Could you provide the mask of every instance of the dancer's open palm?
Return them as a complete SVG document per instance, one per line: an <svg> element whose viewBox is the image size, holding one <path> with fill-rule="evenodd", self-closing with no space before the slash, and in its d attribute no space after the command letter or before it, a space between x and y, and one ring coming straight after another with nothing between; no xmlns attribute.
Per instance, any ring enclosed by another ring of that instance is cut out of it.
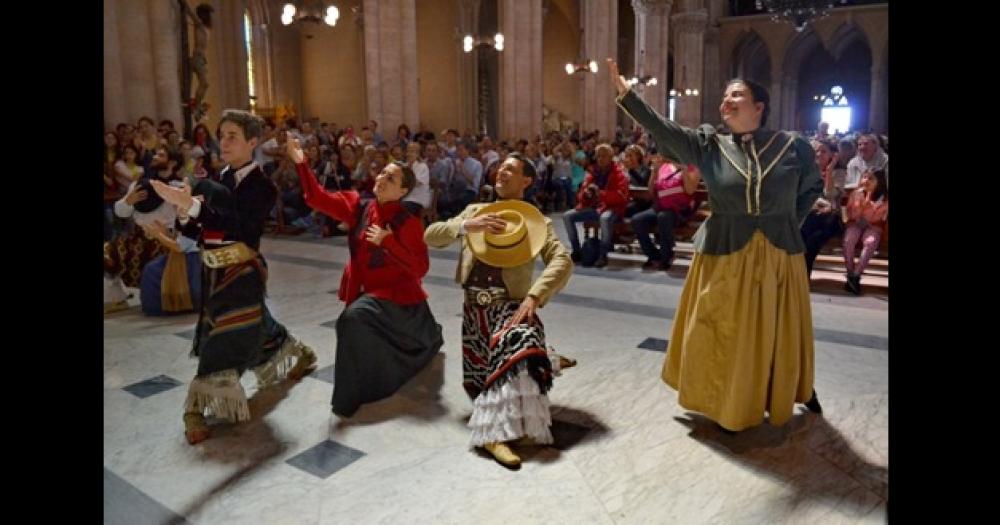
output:
<svg viewBox="0 0 1000 525"><path fill-rule="evenodd" d="M621 75L616 61L611 58L607 58L608 68L612 84L616 89L619 96L627 93L630 87L625 78Z"/></svg>

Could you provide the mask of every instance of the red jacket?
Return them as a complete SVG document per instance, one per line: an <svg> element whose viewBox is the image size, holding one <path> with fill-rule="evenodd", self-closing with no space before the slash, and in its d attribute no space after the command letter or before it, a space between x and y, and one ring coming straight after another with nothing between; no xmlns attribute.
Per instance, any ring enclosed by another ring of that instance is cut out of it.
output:
<svg viewBox="0 0 1000 525"><path fill-rule="evenodd" d="M363 204L358 193L354 191L329 192L320 186L314 174L307 164L301 163L295 166L301 182L306 203L311 207L346 224L354 234L348 241L351 246L351 258L345 268L339 290L339 298L349 305L363 293L402 305L412 305L426 300L427 294L422 288L421 279L429 269L428 249L423 237L424 231L421 220L407 211L398 201L380 205L374 200L369 204L363 218L359 217L359 212ZM383 239L380 247L364 239L366 227L355 228L359 218L363 220L362 225L376 225L386 230L389 223L393 232Z"/></svg>
<svg viewBox="0 0 1000 525"><path fill-rule="evenodd" d="M595 210L600 214L609 209L620 218L624 217L626 207L629 201L629 180L619 163L613 163L606 185L598 193L598 202ZM592 207L592 203L588 203L584 197L586 188L597 180L593 172L597 167L595 162L589 170L578 192L576 209L581 209Z"/></svg>

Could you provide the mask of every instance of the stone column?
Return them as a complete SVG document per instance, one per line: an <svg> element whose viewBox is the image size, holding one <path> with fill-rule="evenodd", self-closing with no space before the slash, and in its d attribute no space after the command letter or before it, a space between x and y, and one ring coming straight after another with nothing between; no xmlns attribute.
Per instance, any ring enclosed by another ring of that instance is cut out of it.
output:
<svg viewBox="0 0 1000 525"><path fill-rule="evenodd" d="M678 123L684 126L693 127L702 123L701 105L702 97L705 97L703 78L704 64L704 40L708 17L706 9L700 9L671 16L671 21L675 29L675 60L674 69L675 89L682 93L687 89L698 90L699 96L684 96L678 98L676 111Z"/></svg>
<svg viewBox="0 0 1000 525"><path fill-rule="evenodd" d="M533 140L542 130L542 0L498 0L500 32L504 34L505 46L499 57L500 95L499 118L499 138L514 141L521 139Z"/></svg>
<svg viewBox="0 0 1000 525"><path fill-rule="evenodd" d="M636 77L651 75L657 79L657 85L641 87L644 100L662 116L669 116L667 97L667 73L669 30L669 13L674 0L631 0L635 15L635 58L633 73ZM621 64L622 74L627 74L626 64Z"/></svg>
<svg viewBox="0 0 1000 525"><path fill-rule="evenodd" d="M871 70L871 85L869 105L869 127L874 129L877 132L884 132L888 130L887 112L888 98L885 92L885 87L883 83L885 72L884 66L878 63L873 63Z"/></svg>
<svg viewBox="0 0 1000 525"><path fill-rule="evenodd" d="M793 130L797 127L796 119L798 112L798 79L786 73L783 78L782 95L782 113L780 122L780 126L770 126L774 129Z"/></svg>
<svg viewBox="0 0 1000 525"><path fill-rule="evenodd" d="M580 4L584 40L583 47L583 58L598 62L598 74L586 72L576 74L583 76L582 117L582 130L586 131L599 130L602 137L613 138L615 129L617 107L614 102L615 92L608 79L605 60L609 57L617 57L618 4L616 0L590 0Z"/></svg>
<svg viewBox="0 0 1000 525"><path fill-rule="evenodd" d="M419 122L419 93L417 83L415 0L364 0L365 21L364 25L366 77L368 114L369 118L376 120L385 137L394 137L396 128L403 123L415 130Z"/></svg>
<svg viewBox="0 0 1000 525"><path fill-rule="evenodd" d="M710 19L705 32L704 49L704 75L702 99L702 121L716 123L721 122L718 108L724 87L723 83L727 80L722 78L719 42L719 27Z"/></svg>
<svg viewBox="0 0 1000 525"><path fill-rule="evenodd" d="M180 70L181 66L179 29L180 25L179 16L183 16L176 1L167 0L147 0L150 17L150 37L152 41L152 56L155 69L154 87L156 95L156 105L155 110L157 119L169 119L173 121L176 129L183 130L182 98L180 87Z"/></svg>
<svg viewBox="0 0 1000 525"><path fill-rule="evenodd" d="M783 92L785 74L778 68L772 68L771 74L772 84L768 86L770 98L770 110L767 122L764 126L765 128L778 130L783 129L788 129L782 127L783 118L784 114L790 111L787 101L784 97Z"/></svg>
<svg viewBox="0 0 1000 525"><path fill-rule="evenodd" d="M121 61L121 75L124 94L123 101L128 121L134 124L138 118L145 115L156 120L157 115L155 79L151 39L152 35L148 3L131 0L121 0L116 2L119 43L118 49Z"/></svg>
<svg viewBox="0 0 1000 525"><path fill-rule="evenodd" d="M481 0L458 0L457 22L458 21L454 52L458 54L459 73L458 77L459 87L459 121L457 125L460 135L466 129L478 130L477 119L476 95L477 75L477 59L478 55L475 51L466 53L463 48L463 38L467 35L477 36L477 25ZM441 130L433 130L436 134Z"/></svg>
<svg viewBox="0 0 1000 525"><path fill-rule="evenodd" d="M130 116L126 107L125 92L119 41L118 18L118 0L104 0L104 30L103 34L104 60L103 90L104 96L104 119L105 129L111 129L120 122L127 122L133 120Z"/></svg>

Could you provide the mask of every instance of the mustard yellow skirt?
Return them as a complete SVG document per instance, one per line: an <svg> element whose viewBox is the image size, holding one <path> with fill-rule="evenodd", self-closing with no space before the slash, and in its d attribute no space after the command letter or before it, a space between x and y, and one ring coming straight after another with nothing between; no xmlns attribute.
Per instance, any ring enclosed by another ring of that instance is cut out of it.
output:
<svg viewBox="0 0 1000 525"><path fill-rule="evenodd" d="M806 402L812 395L814 377L814 346L807 272L803 254L792 255L772 245L758 229L748 244L738 251L725 255L695 254L676 313L662 375L663 380L677 391L680 406L704 414L725 428L736 431L760 424L767 411L771 425L782 425L791 418L795 402Z"/></svg>

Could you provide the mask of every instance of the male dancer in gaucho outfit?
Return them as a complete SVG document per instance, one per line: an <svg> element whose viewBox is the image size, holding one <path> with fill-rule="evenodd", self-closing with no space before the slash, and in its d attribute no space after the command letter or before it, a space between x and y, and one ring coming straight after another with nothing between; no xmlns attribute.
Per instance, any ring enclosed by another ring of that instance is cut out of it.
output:
<svg viewBox="0 0 1000 525"><path fill-rule="evenodd" d="M153 180L153 188L164 200L177 207L179 230L187 237L200 240L203 263L203 303L197 326L191 355L200 357L198 371L190 386L184 409L185 434L189 443L194 444L208 438L210 432L205 420L206 414L236 422L247 421L250 417L247 398L239 379L245 369L253 369L261 388L284 378L299 379L315 368L316 355L271 316L264 302L267 269L265 260L258 251L267 215L275 203L277 188L252 159L261 134L262 120L246 111L228 110L222 114L219 127L221 157L228 164L221 173L221 183L233 193L230 200L208 203L192 198L190 186L176 188Z"/></svg>

